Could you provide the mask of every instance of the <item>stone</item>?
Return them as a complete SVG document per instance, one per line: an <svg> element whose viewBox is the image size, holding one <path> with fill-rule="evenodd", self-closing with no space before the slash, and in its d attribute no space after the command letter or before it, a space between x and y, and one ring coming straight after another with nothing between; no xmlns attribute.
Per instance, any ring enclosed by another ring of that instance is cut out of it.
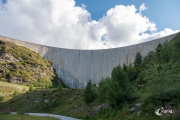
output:
<svg viewBox="0 0 180 120"><path fill-rule="evenodd" d="M141 103L137 103L136 102L135 107L139 108L141 105Z"/></svg>
<svg viewBox="0 0 180 120"><path fill-rule="evenodd" d="M50 101L48 100L44 100L45 103L48 103Z"/></svg>
<svg viewBox="0 0 180 120"><path fill-rule="evenodd" d="M141 112L142 111L138 111L137 114L137 116L139 116Z"/></svg>
<svg viewBox="0 0 180 120"><path fill-rule="evenodd" d="M70 100L74 100L74 98L70 98Z"/></svg>
<svg viewBox="0 0 180 120"><path fill-rule="evenodd" d="M132 113L138 110L138 108L137 107L133 107L131 108L130 108L129 112Z"/></svg>

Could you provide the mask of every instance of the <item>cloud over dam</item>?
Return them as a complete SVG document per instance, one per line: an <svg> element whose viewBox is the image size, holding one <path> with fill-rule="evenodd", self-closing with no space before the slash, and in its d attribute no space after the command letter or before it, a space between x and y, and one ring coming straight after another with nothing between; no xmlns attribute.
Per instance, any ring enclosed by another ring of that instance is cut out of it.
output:
<svg viewBox="0 0 180 120"><path fill-rule="evenodd" d="M53 63L54 67L56 70L56 72L65 84L72 88L84 88L89 80L92 80L93 83L98 83L101 79L106 77L110 77L113 67L120 65L122 66L125 62L127 64L135 62L134 61L134 59L137 52L141 52L142 56L144 56L150 51L155 49L159 43L163 43L166 40L171 40L179 33L176 33L171 35L160 38L150 41L143 43L138 44L124 47L110 49L92 50L86 50L70 49L58 48L41 45L36 44L22 41L2 36L0 36L0 39L3 40L10 41L22 46L26 47L38 53L43 57L49 60Z"/></svg>

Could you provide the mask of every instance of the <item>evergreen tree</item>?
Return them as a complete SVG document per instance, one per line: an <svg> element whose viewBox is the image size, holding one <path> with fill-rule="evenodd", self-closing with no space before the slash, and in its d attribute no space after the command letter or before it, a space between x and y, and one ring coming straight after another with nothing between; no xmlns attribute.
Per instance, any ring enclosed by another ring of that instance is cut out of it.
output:
<svg viewBox="0 0 180 120"><path fill-rule="evenodd" d="M123 69L126 73L127 71L127 67L125 63L123 65Z"/></svg>
<svg viewBox="0 0 180 120"><path fill-rule="evenodd" d="M161 54L162 45L159 43L156 49L156 51L155 56L156 54L157 61L160 61L161 57L160 52Z"/></svg>
<svg viewBox="0 0 180 120"><path fill-rule="evenodd" d="M156 55L155 51L151 51L144 57L143 62L143 63L146 67L148 64L152 64L150 65L154 64L156 56Z"/></svg>
<svg viewBox="0 0 180 120"><path fill-rule="evenodd" d="M96 95L94 89L93 91L93 86L91 81L90 79L85 89L84 95L84 99L86 103L89 103L93 101L94 99L95 101Z"/></svg>
<svg viewBox="0 0 180 120"><path fill-rule="evenodd" d="M131 63L130 65L129 63L129 66L127 66L127 74L130 81L132 81L136 79L137 78L137 74L138 74L136 70L138 68L134 68Z"/></svg>
<svg viewBox="0 0 180 120"><path fill-rule="evenodd" d="M134 91L128 80L128 78L126 72L123 71L120 66L118 66L113 69L111 74L112 78L110 85L108 97L108 99L110 103L113 107L122 108L123 104L128 102L128 101L133 99L134 98L133 93L134 95Z"/></svg>
<svg viewBox="0 0 180 120"><path fill-rule="evenodd" d="M134 67L135 67L139 66L142 62L142 57L140 52L138 52L135 57L134 63Z"/></svg>
<svg viewBox="0 0 180 120"><path fill-rule="evenodd" d="M98 96L101 101L103 101L107 99L110 86L109 85L111 81L112 80L108 77L104 79L104 77L98 84Z"/></svg>

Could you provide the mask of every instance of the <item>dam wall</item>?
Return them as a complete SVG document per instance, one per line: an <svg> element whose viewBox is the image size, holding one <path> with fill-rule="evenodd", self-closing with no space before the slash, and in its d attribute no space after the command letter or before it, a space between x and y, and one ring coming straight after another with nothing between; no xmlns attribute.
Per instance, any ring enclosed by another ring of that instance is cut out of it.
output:
<svg viewBox="0 0 180 120"><path fill-rule="evenodd" d="M110 77L112 69L118 65L133 63L137 52L140 52L142 56L144 56L150 51L155 49L159 43L163 43L166 40L172 40L178 33L150 41L134 45L129 46L110 49L90 50L86 50L68 49L51 47L32 43L27 42L14 39L2 36L0 36L0 40L8 41L13 42L18 45L23 46L29 49L38 53L43 57L51 61L52 62L57 74L58 74L59 78L61 78L64 83L71 88L85 88L85 87L90 79L92 82L97 84L102 78Z"/></svg>

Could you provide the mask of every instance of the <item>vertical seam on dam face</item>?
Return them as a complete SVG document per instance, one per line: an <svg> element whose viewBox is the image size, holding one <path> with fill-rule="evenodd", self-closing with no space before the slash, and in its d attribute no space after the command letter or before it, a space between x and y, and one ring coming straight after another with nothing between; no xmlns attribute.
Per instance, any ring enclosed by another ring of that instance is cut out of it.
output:
<svg viewBox="0 0 180 120"><path fill-rule="evenodd" d="M134 62L135 56L137 52L140 52L143 57L150 51L155 49L160 42L161 44L166 40L172 40L178 33L164 37L160 38L150 41L143 43L138 44L124 47L110 49L98 50L86 50L68 49L58 48L31 43L14 39L2 36L0 36L0 40L8 41L13 42L18 45L23 46L39 54L46 59L50 60L52 62L57 74L58 74L59 78L61 78L63 82L71 88L85 88L85 87L90 79L92 82L97 84L102 78L111 77L111 72L114 67L120 65L132 63Z"/></svg>

